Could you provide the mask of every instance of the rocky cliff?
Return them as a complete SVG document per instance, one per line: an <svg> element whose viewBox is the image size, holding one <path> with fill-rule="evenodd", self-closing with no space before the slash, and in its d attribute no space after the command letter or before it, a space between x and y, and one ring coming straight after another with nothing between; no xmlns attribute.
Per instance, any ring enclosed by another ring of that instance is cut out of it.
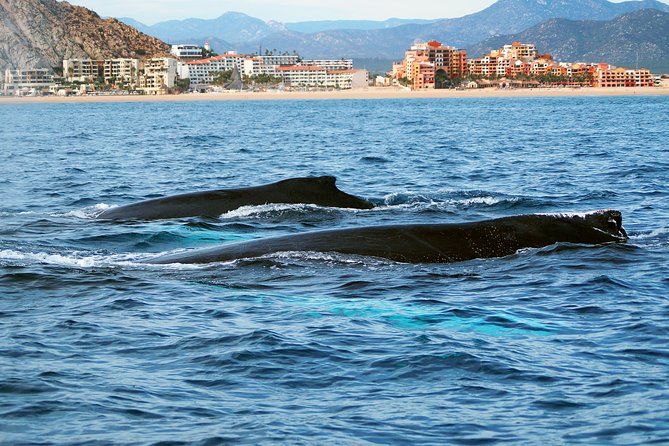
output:
<svg viewBox="0 0 669 446"><path fill-rule="evenodd" d="M146 35L114 19L101 19L96 13L85 8L54 0L0 0L0 71L9 68L48 68L62 66L63 58L92 58L145 57L163 55L169 52L169 47L160 40Z"/></svg>

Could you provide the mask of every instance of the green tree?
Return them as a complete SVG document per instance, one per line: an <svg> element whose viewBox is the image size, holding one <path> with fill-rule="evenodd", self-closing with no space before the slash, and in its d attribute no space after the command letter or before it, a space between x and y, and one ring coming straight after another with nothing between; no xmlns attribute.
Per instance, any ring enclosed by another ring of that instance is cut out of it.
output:
<svg viewBox="0 0 669 446"><path fill-rule="evenodd" d="M190 83L191 83L189 78L184 78L186 79L177 79L175 83L175 90L182 93L187 91L190 87Z"/></svg>
<svg viewBox="0 0 669 446"><path fill-rule="evenodd" d="M435 74L435 87L436 89L440 89L449 88L449 77L445 70L439 69Z"/></svg>
<svg viewBox="0 0 669 446"><path fill-rule="evenodd" d="M214 57L219 55L214 51L211 49L208 50L203 47L201 49L203 58L209 58Z"/></svg>
<svg viewBox="0 0 669 446"><path fill-rule="evenodd" d="M230 70L226 70L228 71L216 72L212 73L213 77L213 84L221 86L225 85L230 82L233 72Z"/></svg>

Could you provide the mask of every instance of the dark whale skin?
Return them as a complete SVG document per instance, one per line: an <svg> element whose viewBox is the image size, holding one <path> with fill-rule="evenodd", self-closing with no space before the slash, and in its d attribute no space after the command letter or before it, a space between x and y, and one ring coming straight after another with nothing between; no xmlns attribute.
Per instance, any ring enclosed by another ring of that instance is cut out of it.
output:
<svg viewBox="0 0 669 446"><path fill-rule="evenodd" d="M377 257L408 263L448 263L480 258L504 257L524 248L539 248L561 242L580 244L599 244L625 241L628 237L622 226L622 214L615 210L603 210L586 214L522 215L469 223L382 226L321 231L242 242L158 257L148 262L155 264L179 263L184 264L221 262L245 258L251 258L279 252L298 251L326 252Z"/></svg>
<svg viewBox="0 0 669 446"><path fill-rule="evenodd" d="M365 200L348 194L337 188L335 176L293 178L261 186L190 193L149 200L106 210L95 218L105 220L151 220L200 216L215 218L225 213L244 206L274 203L297 204L315 204L320 206L359 209L371 209L375 205Z"/></svg>

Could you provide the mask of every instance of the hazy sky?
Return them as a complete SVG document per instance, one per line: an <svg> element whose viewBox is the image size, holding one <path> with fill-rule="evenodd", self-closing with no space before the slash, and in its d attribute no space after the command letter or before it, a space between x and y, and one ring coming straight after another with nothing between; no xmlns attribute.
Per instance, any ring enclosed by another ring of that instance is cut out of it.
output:
<svg viewBox="0 0 669 446"><path fill-rule="evenodd" d="M362 19L381 20L392 17L409 18L424 18L428 19L458 17L478 11L494 3L496 0L422 0L418 5L408 0L254 0L235 1L197 0L191 1L173 0L71 0L70 3L87 7L95 11L102 16L130 17L149 25L164 20L190 18L215 18L227 11L238 11L265 20L276 20L284 22L312 20L343 19ZM661 0L668 4L669 0Z"/></svg>

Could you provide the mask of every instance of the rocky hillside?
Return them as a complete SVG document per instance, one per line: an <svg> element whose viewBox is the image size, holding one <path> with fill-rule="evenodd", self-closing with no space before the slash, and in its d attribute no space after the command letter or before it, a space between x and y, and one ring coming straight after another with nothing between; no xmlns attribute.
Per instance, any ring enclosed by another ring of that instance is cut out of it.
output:
<svg viewBox="0 0 669 446"><path fill-rule="evenodd" d="M61 66L63 58L83 58L142 57L167 54L170 48L160 40L146 35L114 19L103 20L93 11L54 0L0 0L0 71L9 68L47 68Z"/></svg>
<svg viewBox="0 0 669 446"><path fill-rule="evenodd" d="M503 45L514 41L531 42L536 44L540 52L552 54L557 61L582 62L606 62L619 66L635 68L637 63L637 53L639 66L658 72L669 72L669 13L653 10L644 10L623 15L609 21L574 21L562 19L549 20L518 34L498 36L486 40L467 49L471 57L479 57L492 49L497 49Z"/></svg>

